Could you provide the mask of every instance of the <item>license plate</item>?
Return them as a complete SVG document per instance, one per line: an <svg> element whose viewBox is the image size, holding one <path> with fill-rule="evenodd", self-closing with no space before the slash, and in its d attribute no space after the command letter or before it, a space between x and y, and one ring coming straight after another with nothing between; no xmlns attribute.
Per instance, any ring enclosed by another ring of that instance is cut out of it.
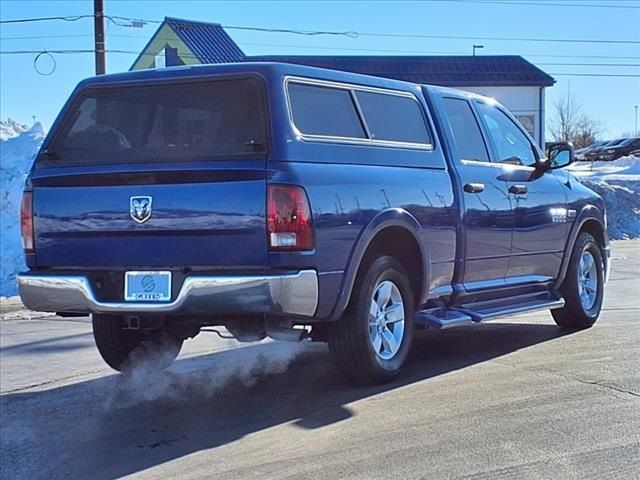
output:
<svg viewBox="0 0 640 480"><path fill-rule="evenodd" d="M125 301L150 302L162 302L171 300L171 272L167 271L131 271L125 273Z"/></svg>

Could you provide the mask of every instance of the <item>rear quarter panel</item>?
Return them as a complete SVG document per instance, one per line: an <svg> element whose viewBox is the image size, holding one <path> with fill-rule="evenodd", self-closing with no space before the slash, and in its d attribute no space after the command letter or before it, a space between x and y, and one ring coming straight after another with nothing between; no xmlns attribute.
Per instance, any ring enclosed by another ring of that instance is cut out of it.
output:
<svg viewBox="0 0 640 480"><path fill-rule="evenodd" d="M330 316L336 307L341 310L340 300L349 295L353 262L358 262L366 246L382 225L374 225L377 219L385 218L389 225L406 220L406 226L414 231L425 251L426 261L427 291L451 283L455 261L457 209L450 176L438 140L432 151L412 149L358 145L302 140L290 123L282 86L275 88L272 84L274 149L267 168L270 183L289 183L303 186L309 195L316 231L316 250L308 253L272 253L270 260L272 267L314 267L320 274L320 300L316 317L323 318ZM424 109L425 105L420 92L416 90L416 95Z"/></svg>

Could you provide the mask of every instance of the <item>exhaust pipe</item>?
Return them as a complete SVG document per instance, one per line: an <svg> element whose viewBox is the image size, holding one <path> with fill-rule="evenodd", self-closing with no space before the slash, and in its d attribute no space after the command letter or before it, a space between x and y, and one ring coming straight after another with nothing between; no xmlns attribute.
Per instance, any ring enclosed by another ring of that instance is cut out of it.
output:
<svg viewBox="0 0 640 480"><path fill-rule="evenodd" d="M265 329L266 335L274 340L294 342L301 342L310 336L308 331L303 328L293 328L293 326L284 326L276 324L270 322L266 322Z"/></svg>

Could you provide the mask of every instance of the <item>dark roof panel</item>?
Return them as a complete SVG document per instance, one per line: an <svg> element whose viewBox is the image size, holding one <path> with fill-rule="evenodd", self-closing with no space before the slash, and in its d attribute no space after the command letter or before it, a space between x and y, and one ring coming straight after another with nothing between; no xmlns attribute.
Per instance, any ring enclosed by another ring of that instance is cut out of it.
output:
<svg viewBox="0 0 640 480"><path fill-rule="evenodd" d="M270 56L245 56L243 52L219 24L166 17L165 21L196 56L198 61L203 64L229 63L249 61L283 62L378 76L422 84L431 84L455 87L468 86L551 86L556 82L553 78L520 56L311 56L282 55Z"/></svg>
<svg viewBox="0 0 640 480"><path fill-rule="evenodd" d="M213 23L202 22L166 17L165 22L174 30L176 34L194 53L198 58L201 63L223 63L243 61L245 56L243 52L224 30L221 25Z"/></svg>
<svg viewBox="0 0 640 480"><path fill-rule="evenodd" d="M258 56L246 57L245 61L262 61L291 63L386 77L415 83L451 86L551 86L556 82L553 78L520 56L289 56L280 55L276 56Z"/></svg>

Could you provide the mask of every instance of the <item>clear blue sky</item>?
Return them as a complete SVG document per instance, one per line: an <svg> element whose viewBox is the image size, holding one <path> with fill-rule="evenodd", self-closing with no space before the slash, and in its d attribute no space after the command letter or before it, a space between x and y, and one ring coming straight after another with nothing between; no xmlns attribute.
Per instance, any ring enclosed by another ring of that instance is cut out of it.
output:
<svg viewBox="0 0 640 480"><path fill-rule="evenodd" d="M618 8L614 6L640 7L640 0L514 0L509 4L504 0L481 4L479 0L404 2L366 1L358 2L270 2L150 1L104 0L107 15L159 20L169 16L215 22L225 25L318 30L465 36L478 38L474 40L361 37L355 38L324 36L306 37L288 34L227 30L247 54L470 54L473 43L484 44L481 54L519 54L557 78L556 86L547 89L547 109L570 88L586 113L600 120L605 127L605 137L614 137L635 130L634 105L640 105L640 78L567 76L560 73L583 73L640 75L640 8ZM48 76L38 75L33 65L35 55L0 55L0 119L9 117L30 124L33 114L48 128L77 81L94 73L94 56L89 53L56 55L56 71ZM0 25L0 50L93 49L93 21L89 18L73 22L57 21ZM92 14L93 0L58 1L0 0L0 19L5 20L30 17L82 15ZM107 49L140 52L158 25L149 23L142 28L120 27L108 24ZM555 43L487 40L479 37L495 37L615 40L635 41L635 44L578 43ZM107 59L107 72L126 71L135 58L135 54L109 53ZM629 66L588 66L567 64L633 64ZM43 57L37 66L48 69L50 60ZM605 9L584 5L606 5Z"/></svg>

